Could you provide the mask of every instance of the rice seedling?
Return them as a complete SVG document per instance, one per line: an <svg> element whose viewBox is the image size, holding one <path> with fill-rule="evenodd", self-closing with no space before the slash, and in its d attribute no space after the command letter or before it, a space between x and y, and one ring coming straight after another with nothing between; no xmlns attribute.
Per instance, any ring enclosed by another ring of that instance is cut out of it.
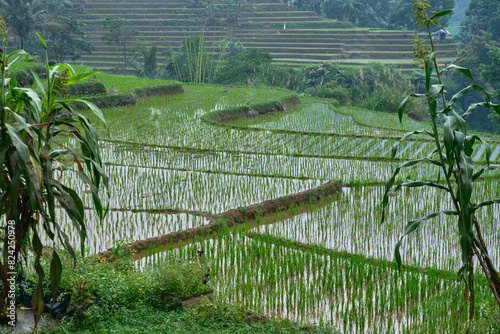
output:
<svg viewBox="0 0 500 334"><path fill-rule="evenodd" d="M402 222L411 220L429 212L448 209L441 200L423 204L415 199L420 198L435 198L436 193L434 189L420 189L415 193L403 192L392 200L386 224L379 224L381 209L378 198L384 194L384 187L361 187L349 189L345 187L339 200L315 211L305 213L272 225L259 226L259 231L309 244L317 244L331 249L342 250L354 254L360 254L379 259L392 260L394 248L404 230ZM429 221L427 230L419 230L409 237L410 241L404 245L401 252L404 262L412 265L442 269L458 268L460 264L460 254L455 251L457 235L453 219L437 219ZM487 245L491 246L491 256L496 265L500 264L500 250L492 246L500 244L498 231L499 207L491 207L480 212L479 216L485 223L484 239ZM479 201L500 191L500 184L496 181L480 183L478 191L474 194L475 200Z"/></svg>
<svg viewBox="0 0 500 334"><path fill-rule="evenodd" d="M349 258L320 254L307 249L296 250L265 236L255 242L236 231L232 233L225 232L203 240L194 240L190 245L182 245L178 248L172 247L166 251L159 253L152 251L139 261L140 266L153 265L170 258L196 256L198 250L203 249L213 277L211 284L214 288L218 299L237 303L272 316L332 325L344 332L369 333L375 332L424 333L432 329L436 332L447 333L455 325L445 320L458 317L458 306L450 309L448 305L438 303L444 299L457 299L455 285L449 278L441 277L435 272L425 274L408 271L399 273L394 266L372 265L353 257ZM477 293L483 298L487 298L482 285ZM432 313L437 320L430 322L426 318Z"/></svg>

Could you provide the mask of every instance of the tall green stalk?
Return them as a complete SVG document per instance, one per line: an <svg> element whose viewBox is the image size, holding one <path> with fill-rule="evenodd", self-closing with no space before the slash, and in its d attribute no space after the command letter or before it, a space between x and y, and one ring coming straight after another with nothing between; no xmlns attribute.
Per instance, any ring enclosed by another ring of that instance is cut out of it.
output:
<svg viewBox="0 0 500 334"><path fill-rule="evenodd" d="M397 264L401 266L400 248L403 238L414 231L425 221L441 215L456 216L462 259L462 265L456 279L465 283L464 304L459 313L459 317L468 301L469 307L469 321L468 334L474 314L475 285L474 280L474 256L479 261L481 268L487 279L492 293L500 309L500 275L493 265L483 239L480 226L474 213L479 209L493 204L500 204L500 198L487 201L478 204L471 201L474 183L483 173L500 167L490 164L491 149L487 142L476 135L468 135L465 118L474 112L477 107L493 108L500 115L500 105L491 103L491 97L482 87L476 84L469 69L453 65L440 70L437 60L431 34L431 26L439 24L438 18L450 14L452 10L431 13L430 18L426 11L431 7L426 0L412 0L412 5L415 11L416 25L421 28L427 27L432 52L425 54L415 47L417 56L421 56L425 64L426 94L410 94L401 104L398 110L398 115L401 123L406 103L410 97L426 98L431 120L431 131L424 130L407 133L393 148L391 158L395 157L400 142L416 134L425 134L432 137L436 149L426 158L408 161L400 165L386 184L383 205L382 223L385 218L385 210L388 204L390 194L396 192L402 187L414 188L421 187L431 187L443 190L449 194L453 209L435 212L408 223L404 233L395 249L395 257ZM437 181L430 182L406 180L394 187L395 179L401 170L425 162L439 167ZM442 73L453 69L458 70L472 81L471 85L461 90L447 102L445 95L445 89L442 79ZM460 116L453 108L454 103L471 89L484 93L485 101L471 105L467 111ZM482 167L475 171L472 159L474 151L474 147L478 142L485 146L487 167ZM445 119L442 138L440 138L437 122L438 114ZM431 84L431 77L434 70L437 75L438 84ZM439 97L442 102L442 110L437 107ZM418 46L423 46L423 41L416 39ZM440 182L443 176L445 180L444 185ZM456 332L460 328L457 323Z"/></svg>

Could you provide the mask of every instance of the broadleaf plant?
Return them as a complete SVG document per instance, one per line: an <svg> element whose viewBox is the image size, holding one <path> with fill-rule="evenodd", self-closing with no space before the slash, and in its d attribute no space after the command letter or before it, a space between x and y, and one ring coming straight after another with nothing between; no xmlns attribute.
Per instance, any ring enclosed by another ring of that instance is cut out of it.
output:
<svg viewBox="0 0 500 334"><path fill-rule="evenodd" d="M43 308L43 280L45 276L40 261L44 248L41 235L42 230L52 247L58 243L72 256L76 264L75 250L56 219L56 210L60 210L69 216L80 238L80 249L83 254L86 235L85 208L82 200L76 191L63 183L61 175L72 172L91 190L95 211L101 221L107 213L107 206L103 205L99 192L100 188L108 189L108 178L103 172L97 133L85 115L74 109L75 101L86 104L93 113L105 124L102 113L95 105L82 100L60 99L66 85L81 81L97 73L76 74L72 67L66 64L57 64L51 67L46 62L46 78L42 79L32 71L37 90L18 86L14 77L9 77L11 65L29 57L22 49L6 54L7 41L0 29L4 47L0 52L0 166L2 173L0 180L0 216L6 224L0 227L5 231L0 240L2 244L2 256L0 260L0 276L3 286L0 295L0 315L6 315L7 306L11 304L12 298L9 292L9 280L21 261L20 257L26 259L29 247L34 255L34 269L40 279L33 293L33 306L37 308L36 323L40 318ZM50 272L51 292L53 301L61 280L62 263L55 247L51 256ZM42 45L46 50L46 44L39 35Z"/></svg>
<svg viewBox="0 0 500 334"><path fill-rule="evenodd" d="M457 228L460 236L461 266L457 276L458 281L465 283L464 306L469 303L469 321L467 333L469 332L474 312L474 267L476 259L485 275L493 295L500 309L500 275L490 259L481 231L481 226L475 214L479 208L500 203L500 199L494 199L478 204L471 202L474 184L483 173L500 167L490 164L491 150L487 142L478 136L468 133L465 118L474 112L478 106L492 108L500 115L500 106L492 103L490 95L480 86L476 84L470 70L456 65L449 65L443 69L439 67L431 34L431 26L439 24L437 18L450 14L450 9L437 13L432 11L430 17L427 12L430 7L427 0L412 0L412 5L415 11L416 25L421 28L427 27L431 46L430 53L423 55L426 79L426 94L409 96L401 103L398 113L401 122L406 103L410 97L426 97L431 121L432 131L417 131L406 134L393 148L391 158L395 157L400 142L409 138L415 134L427 134L436 147L427 158L405 162L396 168L391 178L386 184L382 205L383 205L382 224L385 219L385 213L389 200L389 196L403 187L433 187L446 192L449 196L452 206L451 210L436 212L408 223L404 234L395 247L395 259L399 269L401 265L400 247L405 236L413 232L426 220L442 215L454 216L457 220ZM402 169L420 163L432 163L438 170L438 178L436 182L427 182L407 180L395 186L395 179ZM473 82L447 101L442 78L443 72L457 70ZM473 104L461 115L453 108L454 102L472 89L483 92L485 101ZM485 146L486 166L474 165L472 161L474 150L476 144ZM445 120L441 138L438 129L437 120L438 116ZM435 72L438 83L432 84L431 77Z"/></svg>

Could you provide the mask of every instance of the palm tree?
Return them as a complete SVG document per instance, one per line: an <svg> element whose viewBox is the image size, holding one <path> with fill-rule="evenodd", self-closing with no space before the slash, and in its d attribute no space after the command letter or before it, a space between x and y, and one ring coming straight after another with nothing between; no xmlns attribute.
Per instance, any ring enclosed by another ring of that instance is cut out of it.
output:
<svg viewBox="0 0 500 334"><path fill-rule="evenodd" d="M47 2L44 0L0 0L0 12L8 26L13 30L11 31L20 37L20 48L24 49L24 42L34 30L44 25L47 19Z"/></svg>
<svg viewBox="0 0 500 334"><path fill-rule="evenodd" d="M340 7L344 13L343 21L349 21L350 17L353 12L357 11L362 4L359 0L340 0L340 4L339 2Z"/></svg>

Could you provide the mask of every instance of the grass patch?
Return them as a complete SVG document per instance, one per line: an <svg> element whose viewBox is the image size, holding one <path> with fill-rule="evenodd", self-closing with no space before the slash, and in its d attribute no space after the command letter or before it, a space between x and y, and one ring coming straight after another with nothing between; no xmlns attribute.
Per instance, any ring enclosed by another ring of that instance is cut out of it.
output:
<svg viewBox="0 0 500 334"><path fill-rule="evenodd" d="M203 305L190 309L181 309L174 311L167 311L147 305L138 305L134 308L124 308L112 313L105 312L97 307L93 307L88 310L90 316L84 323L68 320L62 322L61 326L50 330L42 330L41 334L64 334L68 333L81 334L99 333L136 334L193 333L206 334L210 333L227 334L269 334L310 333L340 333L331 328L322 328L315 326L306 327L298 323L285 320L272 320L257 315L243 308L226 304L216 304L206 301Z"/></svg>

